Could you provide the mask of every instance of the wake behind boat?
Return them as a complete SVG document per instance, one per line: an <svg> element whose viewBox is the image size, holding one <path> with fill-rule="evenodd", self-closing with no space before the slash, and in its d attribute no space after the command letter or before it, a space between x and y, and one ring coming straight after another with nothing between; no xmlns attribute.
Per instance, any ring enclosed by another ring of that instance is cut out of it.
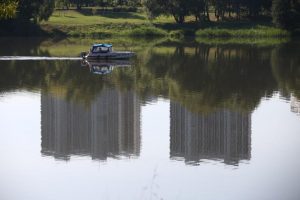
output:
<svg viewBox="0 0 300 200"><path fill-rule="evenodd" d="M83 59L89 59L87 60L98 59L128 59L133 56L134 56L134 53L129 51L113 51L112 44L94 44L91 48L89 52L82 52L81 55Z"/></svg>

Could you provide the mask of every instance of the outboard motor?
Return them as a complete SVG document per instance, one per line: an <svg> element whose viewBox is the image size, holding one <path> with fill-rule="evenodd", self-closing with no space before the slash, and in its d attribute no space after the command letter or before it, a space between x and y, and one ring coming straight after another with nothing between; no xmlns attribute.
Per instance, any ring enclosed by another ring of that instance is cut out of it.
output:
<svg viewBox="0 0 300 200"><path fill-rule="evenodd" d="M85 52L81 52L81 54L80 54L83 59L87 59L86 58L87 53Z"/></svg>

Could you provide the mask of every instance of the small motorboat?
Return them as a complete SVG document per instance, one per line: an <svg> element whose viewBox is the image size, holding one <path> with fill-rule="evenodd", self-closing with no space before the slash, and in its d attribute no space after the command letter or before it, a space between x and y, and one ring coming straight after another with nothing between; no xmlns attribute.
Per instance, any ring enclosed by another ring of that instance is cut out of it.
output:
<svg viewBox="0 0 300 200"><path fill-rule="evenodd" d="M89 52L83 52L81 53L81 57L84 59L90 60L101 59L128 59L135 55L133 54L135 53L128 51L113 51L112 44L94 44L91 48Z"/></svg>

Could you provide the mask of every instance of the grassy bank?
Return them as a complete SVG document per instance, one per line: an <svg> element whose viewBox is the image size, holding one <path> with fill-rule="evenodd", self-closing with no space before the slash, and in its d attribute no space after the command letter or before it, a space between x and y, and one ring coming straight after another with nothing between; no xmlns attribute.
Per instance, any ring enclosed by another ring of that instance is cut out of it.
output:
<svg viewBox="0 0 300 200"><path fill-rule="evenodd" d="M48 21L41 24L42 29L51 35L62 35L74 37L100 37L104 38L116 36L150 37L164 37L168 35L167 31L157 27L153 25L153 23L148 20L145 13L129 12L97 12L95 15L89 12L81 11L71 10L69 11L55 11ZM158 23L169 23L173 20L169 17L160 17L153 22Z"/></svg>
<svg viewBox="0 0 300 200"><path fill-rule="evenodd" d="M291 33L287 31L276 28L274 28L270 22L251 22L247 21L241 22L215 22L217 21L196 23L193 17L188 17L186 23L182 24L176 24L171 16L163 16L151 21L149 21L145 13L141 12L121 12L101 11L93 12L92 10L88 11L83 9L82 11L72 10L65 11L59 10L55 11L48 21L42 23L35 30L34 26L27 27L22 27L14 30L16 35L26 35L37 36L44 35L52 37L75 37L98 38L127 37L164 37L181 39L185 37L208 38L279 38L290 37ZM10 31L0 30L0 35L11 35Z"/></svg>
<svg viewBox="0 0 300 200"><path fill-rule="evenodd" d="M272 38L278 38L287 37L291 36L291 33L285 30L284 30L277 28L266 26L257 25L249 28L231 28L233 29L225 28L209 28L201 29L196 32L196 36L199 37L220 38Z"/></svg>
<svg viewBox="0 0 300 200"><path fill-rule="evenodd" d="M116 37L120 36L143 37L163 37L168 36L168 32L162 29L156 27L151 24L139 24L129 23L111 23L101 24L73 26L55 26L46 24L42 25L42 29L46 32L53 36L81 37L104 38Z"/></svg>

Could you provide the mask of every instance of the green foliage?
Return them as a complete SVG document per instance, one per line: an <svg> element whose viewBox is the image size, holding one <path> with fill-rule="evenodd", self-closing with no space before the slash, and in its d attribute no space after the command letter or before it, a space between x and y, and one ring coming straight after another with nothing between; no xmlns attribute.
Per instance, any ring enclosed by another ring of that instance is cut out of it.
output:
<svg viewBox="0 0 300 200"><path fill-rule="evenodd" d="M52 0L20 0L19 2L18 13L18 17L20 20L27 21L33 20L36 23L40 21L47 20L51 15L54 9L54 1Z"/></svg>
<svg viewBox="0 0 300 200"><path fill-rule="evenodd" d="M299 51L299 43L292 43L292 48L285 44L260 47L255 45L227 44L203 44L166 41L162 43L153 43L149 40L142 42L126 38L121 38L120 42L115 41L119 46L115 48L124 50L136 48L137 58L131 62L134 67L123 69L114 69L110 75L104 76L98 76L90 73L89 69L81 66L80 61L29 61L7 62L1 67L0 82L0 92L21 88L28 89L36 88L45 92L49 92L59 95L63 98L80 102L89 103L105 88L115 87L119 90L133 90L144 100L157 96L164 97L179 103L194 112L211 112L220 108L236 109L250 111L254 109L259 103L261 98L283 89L295 92L299 98L300 85L299 78L300 61L297 55ZM27 41L25 47L21 48L20 40L12 42L7 40L5 51L12 55L38 55L42 56L65 55L72 56L96 40L73 40L55 42L47 41L35 41ZM69 55L61 52L69 53L74 49L78 49Z"/></svg>
<svg viewBox="0 0 300 200"><path fill-rule="evenodd" d="M0 0L0 20L3 19L7 19L14 18L16 16L16 12L18 4L18 1L16 0Z"/></svg>
<svg viewBox="0 0 300 200"><path fill-rule="evenodd" d="M197 36L196 41L201 44L214 45L255 45L261 47L267 47L279 45L286 42L290 41L290 39L286 37L281 38L273 37L272 38L268 37L258 37L253 38L233 37L226 38L220 37L213 38L205 37L198 37Z"/></svg>
<svg viewBox="0 0 300 200"><path fill-rule="evenodd" d="M300 1L286 0L273 0L272 8L272 12L273 22L277 27L288 29L294 29L300 26L299 22L300 18L300 8L299 10Z"/></svg>
<svg viewBox="0 0 300 200"><path fill-rule="evenodd" d="M261 23L255 22L249 23L251 22L212 22L202 25L207 28L199 29L200 26L196 23L184 24L182 25L172 22L172 18L162 17L157 18L151 22L145 23L146 17L144 13L114 13L108 12L101 15L96 15L86 16L76 11L68 11L64 14L59 13L62 11L56 11L49 21L41 24L51 32L56 29L69 36L83 37L96 37L98 36L103 37L107 36L111 37L120 35L124 36L128 35L135 36L168 36L167 31L172 38L194 37L195 35L198 37L241 37L245 38L264 37L289 37L291 33L285 30L277 28L273 28L271 23L264 25L260 25ZM116 18L112 18L113 15ZM158 33L154 33L155 30ZM210 27L216 27L214 28L209 28Z"/></svg>
<svg viewBox="0 0 300 200"><path fill-rule="evenodd" d="M216 28L211 28L201 29L196 32L196 35L200 37L208 37L212 38L225 37L229 37L248 38L258 38L263 37L267 38L282 37L287 37L291 34L287 31L282 29L270 27L258 26L257 27L249 28L234 29Z"/></svg>
<svg viewBox="0 0 300 200"><path fill-rule="evenodd" d="M65 9L69 9L70 5L70 1L68 0L55 0L55 8Z"/></svg>
<svg viewBox="0 0 300 200"><path fill-rule="evenodd" d="M153 26L150 24L135 24L115 23L111 23L109 24L90 25L86 26L69 26L61 27L60 29L62 34L73 37L82 37L105 38L109 38L113 36L119 36L142 37L163 37L168 36L168 32L162 29L157 28ZM51 29L53 30L48 30L48 32L52 32L52 34L56 34L55 29Z"/></svg>
<svg viewBox="0 0 300 200"><path fill-rule="evenodd" d="M150 27L141 27L135 28L129 31L128 34L129 36L134 37L161 37L166 36L169 34L165 31L164 30L149 26Z"/></svg>
<svg viewBox="0 0 300 200"><path fill-rule="evenodd" d="M143 0L143 4L146 9L146 14L147 12L148 19L152 20L159 16L160 15L164 13L164 9L160 6L160 0Z"/></svg>
<svg viewBox="0 0 300 200"><path fill-rule="evenodd" d="M272 10L272 14L274 25L275 23L278 27L285 28L286 28L288 24L290 8L290 0L273 0Z"/></svg>
<svg viewBox="0 0 300 200"><path fill-rule="evenodd" d="M214 15L215 13L215 17L218 21L220 20L231 19L234 15L236 19L240 19L242 14L251 18L257 17L264 12L270 10L271 4L270 5L271 0L144 0L144 5L150 14L150 16L157 16L162 14L167 15L172 15L177 23L183 23L186 17L192 15L196 17L196 21L209 21L209 14L211 7L213 10Z"/></svg>
<svg viewBox="0 0 300 200"><path fill-rule="evenodd" d="M216 2L218 1L209 2L206 0L187 0L183 1L179 0L174 1L170 0L166 1L162 0L144 0L143 2L149 15L151 15L151 21L145 12L114 12L110 6L110 11L104 11L105 8L95 7L101 1L92 4L93 1L83 1L84 6L94 5L94 7L84 7L80 10L73 9L60 9L70 4L68 0L57 0L56 4L60 8L51 14L53 10L53 1L49 0L35 0L31 1L27 0L20 0L18 16L22 21L13 27L13 23L7 22L6 24L2 23L3 27L0 34L4 34L6 29L21 33L22 29L18 27L26 22L32 21L37 22L45 20L51 15L48 22L43 22L39 23L44 31L53 35L83 37L112 37L117 35L148 36L167 36L167 31L173 38L181 38L184 36L190 36L194 37L197 29L197 35L201 37L284 37L291 35L287 32L279 29L270 28L271 23L267 20L252 21L248 20L244 20L238 21L234 19L234 13L238 13L238 7L223 8L224 1ZM218 4L218 2L225 13L232 13L232 19L228 21L224 21L216 22L214 18L212 22L207 22L209 17L207 12L210 4L210 17ZM290 3L290 9L293 14L287 16L296 16L300 9L299 0L288 0ZM294 17L286 17L290 19L288 22L293 27L300 23L300 18ZM231 0L228 5L246 6L246 4L237 0ZM269 0L264 0L264 8L259 10L267 9ZM262 24L266 27L260 27L256 24ZM185 20L189 23L181 24ZM37 31L28 31L29 34ZM195 18L201 23L195 22ZM174 18L178 23L174 24ZM218 26L218 29L213 28ZM228 26L225 24L232 24ZM200 27L204 29L199 30ZM7 26L11 27L10 30Z"/></svg>
<svg viewBox="0 0 300 200"><path fill-rule="evenodd" d="M200 20L206 18L204 17L205 13L204 13L206 10L206 1L204 0L191 0L187 1L188 6L190 9L190 14L194 15L196 19L196 20Z"/></svg>
<svg viewBox="0 0 300 200"><path fill-rule="evenodd" d="M156 17L162 14L167 15L172 15L177 23L182 23L185 21L185 17L189 14L188 5L185 0L145 0L144 2L144 6L145 6L149 14L147 14L151 17Z"/></svg>

